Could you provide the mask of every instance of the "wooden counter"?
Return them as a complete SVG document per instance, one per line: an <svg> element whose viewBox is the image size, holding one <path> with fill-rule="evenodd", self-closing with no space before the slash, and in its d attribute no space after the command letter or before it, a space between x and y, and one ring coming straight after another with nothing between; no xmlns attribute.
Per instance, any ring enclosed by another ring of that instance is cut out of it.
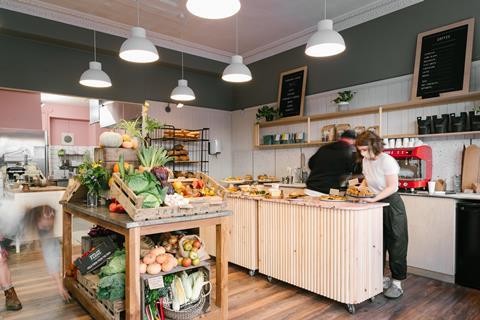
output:
<svg viewBox="0 0 480 320"><path fill-rule="evenodd" d="M258 266L259 272L269 277L283 281L349 305L350 311L355 309L353 305L369 299L382 292L383 288L383 207L387 205L383 203L365 204L346 202L330 202L314 200L278 200L230 194L229 199L229 207L234 215L228 218L231 237L230 250L233 254L229 261L252 270L254 264ZM203 238L213 240L213 228L202 228L201 233ZM248 262L253 255L258 255L257 263Z"/></svg>
<svg viewBox="0 0 480 320"><path fill-rule="evenodd" d="M228 211L209 213L197 215L140 222L134 222L125 214L110 213L107 207L89 208L84 205L72 203L68 203L63 206L63 273L72 262L72 215L100 226L107 228L125 236L126 260L125 306L127 320L140 320L141 316L140 307L140 274L139 270L140 244L140 236L174 231L209 226L215 226L216 234L216 249L218 253L216 261L216 307L205 316L209 318L228 319L228 271L227 254L228 236L226 218L232 213ZM77 289L70 278L65 278L65 285L75 298L97 319L102 319L101 313L94 304Z"/></svg>

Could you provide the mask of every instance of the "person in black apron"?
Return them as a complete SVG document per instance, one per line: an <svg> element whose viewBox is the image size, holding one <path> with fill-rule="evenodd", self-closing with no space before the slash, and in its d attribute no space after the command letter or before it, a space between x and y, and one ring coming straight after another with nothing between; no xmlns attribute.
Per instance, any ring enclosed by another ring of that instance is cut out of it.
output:
<svg viewBox="0 0 480 320"><path fill-rule="evenodd" d="M403 290L400 282L406 278L407 274L407 262L408 232L406 210L403 202L398 192L398 182L399 166L396 160L389 155L383 153L383 142L381 138L374 133L367 131L359 136L356 141L356 145L359 152L363 158L362 162L363 172L365 178L362 183L375 193L375 197L371 198L365 199L366 202L375 202L380 201L390 204L383 208L383 218L384 266L387 251L389 258L389 267L393 278L384 277L384 295L389 298L395 299L403 295Z"/></svg>

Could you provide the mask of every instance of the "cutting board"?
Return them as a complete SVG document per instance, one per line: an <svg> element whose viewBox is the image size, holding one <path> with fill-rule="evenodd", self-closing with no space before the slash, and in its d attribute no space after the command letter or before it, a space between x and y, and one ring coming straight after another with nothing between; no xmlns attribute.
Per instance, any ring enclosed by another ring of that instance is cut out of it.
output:
<svg viewBox="0 0 480 320"><path fill-rule="evenodd" d="M471 189L473 184L480 181L480 148L476 145L470 145L464 149L463 157L462 170L462 192L466 189Z"/></svg>

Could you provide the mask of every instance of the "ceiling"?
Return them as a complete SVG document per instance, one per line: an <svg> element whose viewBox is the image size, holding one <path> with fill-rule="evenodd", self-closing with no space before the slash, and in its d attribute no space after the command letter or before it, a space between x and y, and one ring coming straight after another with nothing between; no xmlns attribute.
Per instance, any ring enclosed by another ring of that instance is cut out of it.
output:
<svg viewBox="0 0 480 320"><path fill-rule="evenodd" d="M317 22L324 17L324 2L320 0L241 0L242 6L238 16L239 53L243 55L248 64L304 44L315 30ZM183 51L200 56L228 63L230 57L235 51L235 17L219 20L206 20L191 15L185 8L185 0L140 0L140 25L146 28L149 36L155 44L171 49ZM1 0L0 7L46 18L121 36L127 37L129 28L136 23L136 0ZM424 0L327 0L327 17L334 20L336 30L342 30L418 3Z"/></svg>

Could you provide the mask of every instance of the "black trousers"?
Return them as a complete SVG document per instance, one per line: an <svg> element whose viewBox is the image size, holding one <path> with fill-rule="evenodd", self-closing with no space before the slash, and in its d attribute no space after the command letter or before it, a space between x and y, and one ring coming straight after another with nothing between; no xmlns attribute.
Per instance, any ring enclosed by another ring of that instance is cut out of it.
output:
<svg viewBox="0 0 480 320"><path fill-rule="evenodd" d="M387 203L390 205L383 208L383 238L384 248L383 252L384 264L384 268L386 263L386 254L388 251L389 259L389 266L392 274L392 278L396 280L402 280L406 279L407 273L407 259L408 237L408 231L406 211L404 204L399 194L396 193L381 201Z"/></svg>

